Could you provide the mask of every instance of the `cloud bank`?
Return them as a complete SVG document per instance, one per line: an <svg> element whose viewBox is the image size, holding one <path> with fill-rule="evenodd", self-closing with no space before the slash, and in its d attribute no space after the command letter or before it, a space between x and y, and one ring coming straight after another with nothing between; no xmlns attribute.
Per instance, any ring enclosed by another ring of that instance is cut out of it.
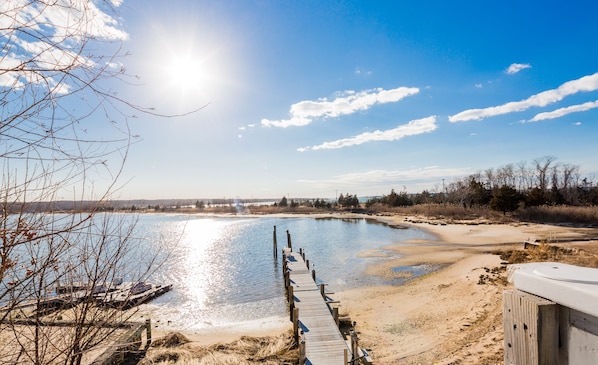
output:
<svg viewBox="0 0 598 365"><path fill-rule="evenodd" d="M365 184L369 186L374 185L399 184L435 181L441 181L442 179L457 176L463 176L472 172L469 168L441 168L437 166L428 166L430 167L407 169L409 170L373 170L339 175L327 180L300 180L299 183L322 184L337 186L361 186Z"/></svg>
<svg viewBox="0 0 598 365"><path fill-rule="evenodd" d="M324 143L316 146L299 148L298 152L304 152L308 150L336 149L358 145L374 141L392 141L401 139L407 136L411 136L431 132L437 129L436 120L436 116L431 116L426 118L410 121L408 124L399 126L396 128L384 131L377 130L373 132L367 132L353 137Z"/></svg>
<svg viewBox="0 0 598 365"><path fill-rule="evenodd" d="M566 97L581 92L585 92L598 90L598 73L582 77L576 80L569 81L564 83L556 89L548 90L532 96L524 100L515 102L511 102L497 106L479 109L469 109L449 117L449 122L454 122L474 120L480 120L489 117L527 110L532 107L543 107L547 105L555 103L562 100Z"/></svg>
<svg viewBox="0 0 598 365"><path fill-rule="evenodd" d="M543 120L552 119L558 118L572 113L581 112L593 109L598 107L598 99L597 101L582 103L584 104L575 105L554 110L555 111L540 113L534 116L529 122L535 122Z"/></svg>
<svg viewBox="0 0 598 365"><path fill-rule="evenodd" d="M329 101L325 98L314 101L302 101L292 105L289 113L291 118L284 120L274 120L262 119L261 124L266 127L277 127L284 128L292 126L304 126L310 124L315 118L326 118L352 114L358 111L366 110L375 105L396 102L408 96L414 95L420 92L418 88L399 87L394 89L386 90L379 88L357 92L353 91L347 91L332 101Z"/></svg>

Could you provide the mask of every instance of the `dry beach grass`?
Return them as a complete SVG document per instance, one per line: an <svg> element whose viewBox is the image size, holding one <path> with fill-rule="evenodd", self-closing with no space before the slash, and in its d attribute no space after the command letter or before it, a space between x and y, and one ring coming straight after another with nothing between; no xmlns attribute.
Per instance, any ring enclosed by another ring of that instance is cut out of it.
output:
<svg viewBox="0 0 598 365"><path fill-rule="evenodd" d="M284 333L277 336L259 337L252 337L244 336L230 343L201 346L195 345L182 334L174 332L168 334L161 339L154 342L153 347L139 365L161 364L209 365L217 364L228 365L247 365L258 364L271 365L296 362L298 354L294 348L291 333Z"/></svg>

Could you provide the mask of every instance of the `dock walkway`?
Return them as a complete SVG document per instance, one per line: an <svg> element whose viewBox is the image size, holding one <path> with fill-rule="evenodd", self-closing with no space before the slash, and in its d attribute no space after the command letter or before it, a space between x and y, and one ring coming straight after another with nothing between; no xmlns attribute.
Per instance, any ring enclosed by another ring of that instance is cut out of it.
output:
<svg viewBox="0 0 598 365"><path fill-rule="evenodd" d="M339 365L347 363L349 349L332 314L332 310L329 304L331 302L323 292L323 287L319 287L316 283L313 276L300 253L293 252L286 247L283 251L283 258L288 275L289 291L289 302L291 314L299 312L297 320L299 328L302 333L301 340L305 347L305 364L318 365Z"/></svg>

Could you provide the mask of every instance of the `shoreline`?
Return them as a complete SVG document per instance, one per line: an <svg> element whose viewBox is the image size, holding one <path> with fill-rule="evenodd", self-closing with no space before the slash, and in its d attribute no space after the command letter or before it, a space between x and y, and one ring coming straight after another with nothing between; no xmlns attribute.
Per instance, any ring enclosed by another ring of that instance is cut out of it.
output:
<svg viewBox="0 0 598 365"><path fill-rule="evenodd" d="M527 240L565 239L572 241L596 234L598 229L521 223L495 224L441 224L403 215L375 216L360 214L305 214L304 216L314 218L358 218L371 219L393 227L411 227L424 230L438 238L434 240L411 240L398 245L385 246L380 248L398 253L399 257L388 258L368 267L365 274L394 279L404 277L405 272L397 272L392 268L408 266L433 265L438 268L401 284L359 288L338 292L332 296L341 303L340 311L349 315L357 324L361 346L370 349L376 364L395 364L399 361L403 364L431 363L440 364L478 364L483 360L486 364L502 363L503 332L502 327L502 292L510 286L499 283L480 283L482 275L493 276L489 269L502 266L500 258L491 252L498 249L517 249ZM194 347L233 342L243 336L257 337L278 336L291 330L293 324L286 318L275 325L259 323L197 331L178 331L189 339ZM154 328L157 338L177 329ZM267 216L285 217L284 213ZM250 217L263 217L260 215L246 215Z"/></svg>
<svg viewBox="0 0 598 365"><path fill-rule="evenodd" d="M411 217L393 216L382 218L392 224L401 224L422 229L438 237L437 241L412 240L405 245L385 247L399 253L401 257L389 260L369 269L368 274L381 275L388 274L393 267L427 264L440 265L440 269L413 279L402 285L359 288L337 293L335 299L340 300L343 308L357 324L362 346L371 349L376 364L418 364L423 363L446 364L503 364L502 292L512 286L505 283L493 269L502 267L502 261L498 255L492 253L498 250L521 249L523 241L530 240L540 241L558 238L570 240L572 245L591 234L595 236L598 229L520 223L512 224L431 224L419 219L415 222ZM482 276L491 279L482 281ZM583 246L589 242L579 242Z"/></svg>

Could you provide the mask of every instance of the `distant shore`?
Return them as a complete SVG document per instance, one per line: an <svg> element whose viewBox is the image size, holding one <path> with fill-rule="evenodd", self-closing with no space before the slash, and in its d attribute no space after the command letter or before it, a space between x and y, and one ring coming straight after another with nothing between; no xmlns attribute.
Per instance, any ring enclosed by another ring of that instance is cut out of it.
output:
<svg viewBox="0 0 598 365"><path fill-rule="evenodd" d="M472 221L467 224L447 224L441 221L401 215L373 215L337 213L333 214L305 214L311 218L361 218L374 219L393 226L407 226L425 230L436 236L437 240L414 240L401 245L383 247L401 254L399 258L390 259L367 268L367 274L391 278L406 274L393 269L399 267L421 265L435 265L440 269L409 281L403 285L359 288L337 293L332 297L341 301L341 313L347 313L357 324L362 346L371 349L376 364L410 364L427 363L444 364L457 363L461 364L502 363L503 332L502 325L502 292L510 286L500 279L501 273L493 269L501 267L501 259L493 251L508 249L519 249L523 241L556 239L568 241L568 245L581 246L592 244L585 239L598 236L598 228L579 228L550 225L517 223L499 224ZM194 345L203 346L231 342L242 336L278 335L290 330L291 322L266 321L251 328L232 327L214 332L183 333ZM166 334L158 327L155 332L158 336ZM299 216L281 213L272 216Z"/></svg>

